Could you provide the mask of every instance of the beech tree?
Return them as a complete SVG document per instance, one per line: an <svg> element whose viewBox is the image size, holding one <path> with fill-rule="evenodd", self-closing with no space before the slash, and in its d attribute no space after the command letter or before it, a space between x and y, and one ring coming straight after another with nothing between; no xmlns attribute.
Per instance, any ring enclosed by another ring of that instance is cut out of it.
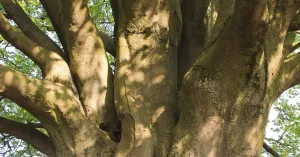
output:
<svg viewBox="0 0 300 157"><path fill-rule="evenodd" d="M282 92L300 83L300 54L294 52L300 45L294 43L295 35L300 29L300 0L143 0L110 0L115 24L113 38L97 29L94 18L90 14L88 0L40 0L40 4L44 9L60 42L56 42L46 34L40 28L15 0L0 0L3 9L0 13L0 33L5 40L32 60L42 71L42 79L33 78L0 63L0 97L11 100L30 113L40 121L40 126L18 122L5 118L0 118L0 132L22 139L36 149L49 156L117 156L139 157L208 156L217 157L260 156L263 145L264 133L271 106ZM114 57L116 63L114 72L109 65L107 52ZM36 128L43 128L47 131L40 131Z"/></svg>

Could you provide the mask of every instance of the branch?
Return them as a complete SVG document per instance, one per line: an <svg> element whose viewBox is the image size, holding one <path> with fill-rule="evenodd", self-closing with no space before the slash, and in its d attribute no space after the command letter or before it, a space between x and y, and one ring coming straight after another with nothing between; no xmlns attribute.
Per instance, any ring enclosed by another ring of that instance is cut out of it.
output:
<svg viewBox="0 0 300 157"><path fill-rule="evenodd" d="M95 125L90 123L89 119L87 119L85 115L82 107L80 103L76 98L73 91L61 84L54 83L50 81L46 80L33 79L19 72L14 71L0 65L0 95L1 95L15 102L23 108L33 114L39 119L43 121L43 125L51 134L53 138L58 138L62 141L52 141L57 142L70 143L70 139L77 139L73 136L81 135L82 132L74 131L75 135L71 134L65 134L68 128L77 128L77 130L84 129L93 129L97 127ZM99 131L101 132L93 132L94 135L98 135L99 139L103 140L103 151L112 150L115 146L113 142L107 137L106 133ZM8 131L11 130L25 130L23 129L6 129L9 127L2 127ZM34 129L34 127L27 126L26 128L30 128ZM59 130L55 128L63 128ZM95 141L95 138L90 140ZM17 134L15 135L22 136ZM64 138L60 138L63 136Z"/></svg>
<svg viewBox="0 0 300 157"><path fill-rule="evenodd" d="M300 19L299 21L291 22L288 28L288 30L289 32L296 31L300 30Z"/></svg>
<svg viewBox="0 0 300 157"><path fill-rule="evenodd" d="M281 157L279 153L278 153L270 146L265 142L263 144L263 148L269 153L275 157Z"/></svg>
<svg viewBox="0 0 300 157"><path fill-rule="evenodd" d="M44 92L42 92L43 90L43 84L40 80L36 79L33 79L19 72L12 70L9 69L5 67L0 64L0 95L4 97L14 101L18 104L22 104L20 106L26 110L32 113L41 113L43 110L44 105L43 105L42 101ZM39 104L35 102L40 101ZM38 105L31 105L35 103ZM40 92L37 91L39 88Z"/></svg>
<svg viewBox="0 0 300 157"><path fill-rule="evenodd" d="M5 10L8 14L16 23L22 32L26 35L33 41L42 47L48 50L56 52L61 56L64 58L65 54L64 54L56 43L43 32L38 28L19 5L16 1L14 2L11 0L0 0L1 3Z"/></svg>
<svg viewBox="0 0 300 157"><path fill-rule="evenodd" d="M3 13L4 16L8 19L12 19L12 17L10 15L6 14Z"/></svg>
<svg viewBox="0 0 300 157"><path fill-rule="evenodd" d="M116 57L116 45L113 38L110 37L110 36L103 32L99 31L98 32L100 37L104 45L106 51L112 55L112 56Z"/></svg>
<svg viewBox="0 0 300 157"><path fill-rule="evenodd" d="M66 55L70 54L68 52L66 40L64 36L63 31L61 25L61 13L62 7L60 1L56 0L40 0L41 3L49 18L52 24L59 39L63 47L64 51L66 54ZM69 60L68 56L67 59Z"/></svg>
<svg viewBox="0 0 300 157"><path fill-rule="evenodd" d="M293 52L299 48L300 48L300 42L297 43L297 44L292 47L291 51Z"/></svg>
<svg viewBox="0 0 300 157"><path fill-rule="evenodd" d="M181 6L177 4L177 10L175 7L175 16L173 13L172 17L174 22L177 21L177 24L169 24L172 25L177 25L179 28L172 28L179 30L171 34L175 34L174 33L178 34L175 40L176 42L176 47L178 43L178 54L177 58L178 58L177 64L178 70L177 79L178 89L180 88L183 80L184 76L194 63L201 54L204 47L206 41L208 41L209 31L211 27L210 23L211 23L210 19L205 16L210 17L208 9L209 5L205 0L191 0L189 1L183 1ZM228 12L224 12L220 13L212 7L210 10L222 15L222 16ZM215 34L220 33L216 30L214 30ZM213 6L214 1L210 5ZM176 13L181 11L181 9L182 13ZM222 4L219 5L222 6Z"/></svg>
<svg viewBox="0 0 300 157"><path fill-rule="evenodd" d="M99 124L106 121L110 126L115 122L116 114L113 105L113 84L112 75L110 72L109 65L103 41L95 25L90 16L88 5L88 0L79 0L73 1L65 0L61 0L63 9L61 12L61 17L63 20L62 28L69 31L63 32L66 38L69 54L73 58L70 60L71 70L75 81L80 92L82 104L85 110L86 114L90 121Z"/></svg>
<svg viewBox="0 0 300 157"><path fill-rule="evenodd" d="M26 125L33 128L44 128L42 124L40 123L35 123L27 122L27 124Z"/></svg>
<svg viewBox="0 0 300 157"><path fill-rule="evenodd" d="M283 64L281 65L279 73L277 77L274 81L274 86L272 90L273 91L279 93L281 93L290 88L300 83L300 53L298 53L296 54L291 56L284 60Z"/></svg>
<svg viewBox="0 0 300 157"><path fill-rule="evenodd" d="M253 0L249 1L245 0L236 0L234 8L234 12L232 16L232 20L233 24L237 30L238 31L244 36L243 38L251 40L250 38L259 38L261 35L262 31L264 31L267 27L267 23L266 18L269 14L265 11L267 8L267 2L263 0ZM250 34L248 33L251 32Z"/></svg>
<svg viewBox="0 0 300 157"><path fill-rule="evenodd" d="M285 46L283 52L284 52L284 56L286 57L290 54L292 53L299 48L300 48L300 43L299 41L296 45L292 46Z"/></svg>
<svg viewBox="0 0 300 157"><path fill-rule="evenodd" d="M10 120L6 119L7 118L0 117L0 132L2 133L6 133L17 138L21 139L26 142L28 143L36 149L49 156L55 156L55 149L53 144L50 138L41 132L25 124Z"/></svg>
<svg viewBox="0 0 300 157"><path fill-rule="evenodd" d="M71 74L70 73L69 68L66 62L56 53L52 51L49 51L41 47L34 42L21 32L12 27L0 11L0 33L4 38L6 40L11 44L21 51L27 56L31 59L41 68L43 75L45 79L54 80L54 79L61 82L66 82L72 84Z"/></svg>
<svg viewBox="0 0 300 157"><path fill-rule="evenodd" d="M79 102L76 98L75 93L71 88L66 86L59 83L53 83L52 81L35 79L31 78L24 74L10 69L5 67L0 64L0 96L10 99L29 112L34 115L38 118L40 118L39 115L41 115L44 117L48 117L47 120L52 120L57 120L58 115L53 119L53 116L51 114L55 107L60 106L64 106L68 103L68 108L77 108L73 109L74 115L78 109L78 114L83 114L83 110Z"/></svg>
<svg viewBox="0 0 300 157"><path fill-rule="evenodd" d="M62 27L61 18L60 20L62 9L62 5L60 1L54 0L40 0L40 1L48 15L55 30L64 48L65 52L67 52L66 41L65 37L64 36L65 33ZM100 31L98 31L99 35L101 38L105 48L108 53L115 57L116 55L116 46L113 39L105 33Z"/></svg>
<svg viewBox="0 0 300 157"><path fill-rule="evenodd" d="M278 144L278 145L287 147L291 147L291 145L287 143L282 142L280 141L284 138L282 137L284 133L277 139L278 140L271 138L264 138L268 141L272 141Z"/></svg>
<svg viewBox="0 0 300 157"><path fill-rule="evenodd" d="M115 22L114 27L114 33L113 35L116 40L117 38L118 23L118 8L117 4L118 6L117 0L110 0L111 10L112 8L112 14Z"/></svg>

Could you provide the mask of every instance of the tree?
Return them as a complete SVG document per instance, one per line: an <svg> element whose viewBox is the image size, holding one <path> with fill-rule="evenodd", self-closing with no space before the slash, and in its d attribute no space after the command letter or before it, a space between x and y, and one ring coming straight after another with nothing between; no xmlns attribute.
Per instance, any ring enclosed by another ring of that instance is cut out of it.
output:
<svg viewBox="0 0 300 157"><path fill-rule="evenodd" d="M292 157L300 155L300 129L299 125L300 121L299 96L299 86L296 86L283 93L281 97L275 101L273 108L277 111L277 118L272 121L271 126L271 130L273 134L266 133L265 139L271 147L281 154L276 156Z"/></svg>
<svg viewBox="0 0 300 157"><path fill-rule="evenodd" d="M189 1L131 0L111 0L115 25L113 38L97 29L95 24L96 20L91 17L87 0L39 0L59 40L58 44L43 32L40 28L26 13L18 3L24 1L10 0L0 0L1 4L5 11L0 14L0 33L4 39L27 56L41 69L42 75L41 79L31 77L0 64L0 96L14 102L37 118L41 125L46 131L39 131L35 124L27 124L13 121L7 118L0 118L0 132L18 137L48 156L206 156L259 156L263 145L264 133L271 105L282 92L300 83L300 55L293 52L299 47L299 43L294 44L295 35L300 28L299 0L193 0ZM110 66L106 52L115 57L116 66L114 74Z"/></svg>

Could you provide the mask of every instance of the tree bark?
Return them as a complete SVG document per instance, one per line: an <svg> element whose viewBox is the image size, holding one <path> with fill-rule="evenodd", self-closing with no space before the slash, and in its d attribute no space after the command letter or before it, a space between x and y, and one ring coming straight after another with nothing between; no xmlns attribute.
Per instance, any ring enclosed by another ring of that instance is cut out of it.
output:
<svg viewBox="0 0 300 157"><path fill-rule="evenodd" d="M275 3L277 7L276 13L282 14L282 19L275 21L271 18L265 18L270 16L274 11L267 5L266 1L236 1L234 12L229 22L220 36L214 44L200 56L189 72L185 75L181 93L182 93L180 119L175 129L172 147L169 156L258 156L260 155L263 142L264 132L267 121L270 106L277 96L271 88L277 88L272 84L275 77L279 72L278 68L282 62L282 47L277 48L277 45L283 45L284 39L279 35L274 36L275 26L277 31L281 33L286 33L288 28L288 22L292 16L293 9L288 9L294 2L290 1L284 6L281 2ZM277 25L271 25L274 21Z"/></svg>
<svg viewBox="0 0 300 157"><path fill-rule="evenodd" d="M18 3L11 0L1 0L0 2L6 11L17 24L22 32L30 38L39 45L48 50L53 51L57 53L65 59L65 55L56 43L49 37L38 28L27 15Z"/></svg>
<svg viewBox="0 0 300 157"><path fill-rule="evenodd" d="M24 124L17 122L1 117L0 118L0 132L8 133L11 135L21 139L25 141L29 144L35 148L39 150L43 153L49 156L55 156L55 149L53 144L50 138L34 128L25 124Z"/></svg>
<svg viewBox="0 0 300 157"><path fill-rule="evenodd" d="M176 49L178 41L177 37L176 20L179 21L178 16L175 9L179 7L179 1L167 2L169 1L152 1L148 0L138 1L124 1L118 0L118 43L117 60L115 80L115 91L116 109L122 123L122 138L117 148L115 156L150 156L167 156L171 141L172 130L175 124L173 116L176 111Z"/></svg>
<svg viewBox="0 0 300 157"><path fill-rule="evenodd" d="M36 117L48 132L49 137L27 125L0 118L0 131L25 140L44 153L54 156L82 156L121 157L125 156L136 157L210 156L215 157L228 156L233 157L242 156L249 157L260 155L263 144L264 133L271 105L276 98L286 89L300 83L300 54L290 55L300 45L298 44L284 52L286 33L295 27L291 22L300 0L194 0L190 1L134 0L112 0L111 2L116 23L114 39L97 30L89 14L88 0L40 0L51 21L63 47L63 51L35 26L18 5L11 0L0 0L5 9L21 29L16 28L0 13L0 33L5 39L35 62L42 69L43 79L33 79L23 74L0 65L0 95L13 101ZM116 70L114 78L109 67L106 51L116 55ZM18 128L25 128L25 133L20 132ZM43 141L44 145L38 145L37 142ZM45 150L48 145L51 151ZM21 22L25 20L28 26Z"/></svg>

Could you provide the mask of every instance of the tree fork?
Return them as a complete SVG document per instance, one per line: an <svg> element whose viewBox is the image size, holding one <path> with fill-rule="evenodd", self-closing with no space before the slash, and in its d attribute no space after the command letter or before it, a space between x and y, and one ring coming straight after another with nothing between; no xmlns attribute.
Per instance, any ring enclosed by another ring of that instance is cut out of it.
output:
<svg viewBox="0 0 300 157"><path fill-rule="evenodd" d="M271 104L286 89L300 83L300 54L286 56L292 52L283 52L286 33L294 24L293 16L300 0L217 0L213 1L199 0L188 1L134 0L112 0L112 6L116 23L115 40L97 30L90 16L87 0L40 0L52 23L67 56L65 60L54 51L49 50L30 35L22 32L24 29L18 30L11 25L2 13L0 13L0 33L5 39L35 62L42 70L44 79L34 79L0 65L0 95L12 100L35 116L47 131L55 150L55 156L159 156L259 156L263 145L264 131ZM116 51L116 71L114 79L110 71L106 51ZM0 119L1 124L7 124L5 129L0 128L0 132L5 132L17 135L21 138L36 130L32 128L22 134L14 129L10 133L7 129L13 122ZM180 108L178 124L177 121L177 104ZM123 128L114 131L114 126ZM11 16L17 22L19 17ZM27 125L18 123L18 127ZM8 0L2 0L2 2L13 2ZM180 87L180 95L176 94ZM185 59L192 62L184 63ZM18 13L13 11L9 15ZM43 148L36 148L45 152ZM291 51L300 45L296 45Z"/></svg>
<svg viewBox="0 0 300 157"><path fill-rule="evenodd" d="M270 95L273 87L271 86L273 78L280 72L274 70L282 64L282 49L275 49L277 44L283 44L284 40L279 35L272 39L268 38L269 33L275 29L273 25L268 24L274 22L270 17L275 11L267 5L266 1L245 1L241 0L235 2L234 12L229 22L213 45L203 52L193 66L185 76L182 88L181 112L179 121L175 129L172 147L169 156L186 156L190 155L199 156L258 156L261 152L265 127L267 122L270 105L278 95L274 94ZM288 28L289 20L291 19L293 10L293 1L289 1L287 4L278 6L276 11L281 13L286 21L277 19L278 25L276 30L286 34ZM275 43L271 45L270 40ZM275 92L279 89L275 87ZM273 57L277 55L278 59ZM184 128L192 128L187 130ZM278 2L278 5L283 3Z"/></svg>

